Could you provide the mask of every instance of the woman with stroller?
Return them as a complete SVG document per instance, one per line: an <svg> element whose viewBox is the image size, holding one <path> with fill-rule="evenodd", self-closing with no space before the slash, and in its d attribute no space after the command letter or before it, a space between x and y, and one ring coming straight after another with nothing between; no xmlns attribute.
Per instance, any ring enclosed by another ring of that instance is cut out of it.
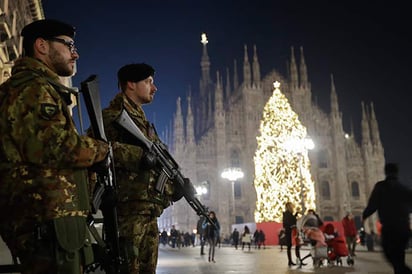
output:
<svg viewBox="0 0 412 274"><path fill-rule="evenodd" d="M295 230L296 232L296 225L297 219L296 217L298 213L294 213L294 206L291 202L287 202L285 206L286 211L284 212L283 213L283 227L285 231L286 242L287 252L288 262L288 266L292 266L297 264L292 261L291 253L292 243L292 231ZM299 261L301 261L300 256L300 244L296 243L295 249L295 253L296 257ZM297 233L296 236L298 235Z"/></svg>

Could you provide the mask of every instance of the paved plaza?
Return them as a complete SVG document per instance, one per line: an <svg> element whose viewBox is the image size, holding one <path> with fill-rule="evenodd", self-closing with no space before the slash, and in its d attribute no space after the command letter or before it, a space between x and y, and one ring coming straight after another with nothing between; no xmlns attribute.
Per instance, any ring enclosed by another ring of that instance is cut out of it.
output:
<svg viewBox="0 0 412 274"><path fill-rule="evenodd" d="M345 273L362 274L388 274L393 273L390 266L385 261L381 252L367 252L364 247L360 247L353 266L348 266L345 258L343 258L343 266L326 266L314 269L311 258L305 261L309 263L301 268L287 266L287 258L285 249L282 252L278 246L271 246L264 249L252 249L249 251L236 250L231 247L225 247L217 248L215 257L216 263L209 263L207 255L200 256L200 247L192 247L177 249L161 246L159 252L158 274L187 274L191 273L212 274L228 274L232 273L241 274L281 274L304 273L320 273L341 274ZM412 266L412 252L408 251L407 258L408 265ZM302 255L308 254L309 250L304 248L302 251ZM206 253L209 249L205 248Z"/></svg>
<svg viewBox="0 0 412 274"><path fill-rule="evenodd" d="M235 274L282 274L305 273L319 273L342 274L346 273L359 274L389 274L393 273L390 267L384 259L381 251L371 252L366 251L361 245L358 249L354 265L349 267L346 262L346 258L343 258L343 266L325 266L314 269L311 258L305 261L309 264L300 268L295 266L290 268L287 266L286 251L281 251L279 246L270 246L265 249L254 249L242 251L239 247L238 251L232 247L224 246L217 248L215 257L216 263L208 262L208 255L200 255L200 247L173 248L161 245L159 249L159 258L157 274ZM0 240L0 263L10 263L11 259L7 249ZM408 265L412 266L412 250L408 250L407 255L407 259ZM309 250L303 247L302 255L308 254ZM104 273L99 270L94 273ZM206 253L209 247L205 247Z"/></svg>

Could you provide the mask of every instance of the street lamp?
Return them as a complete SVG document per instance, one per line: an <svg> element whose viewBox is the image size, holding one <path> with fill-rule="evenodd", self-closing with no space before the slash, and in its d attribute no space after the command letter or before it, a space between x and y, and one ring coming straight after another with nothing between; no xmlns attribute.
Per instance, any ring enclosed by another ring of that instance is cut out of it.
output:
<svg viewBox="0 0 412 274"><path fill-rule="evenodd" d="M199 198L200 201L201 196L206 195L208 193L208 189L207 185L210 183L207 181L203 181L199 183L195 186L196 194Z"/></svg>
<svg viewBox="0 0 412 274"><path fill-rule="evenodd" d="M196 186L195 188L197 196L198 194L199 196L199 197L205 194L207 194L208 190L206 189L208 188L203 185L199 185L201 186Z"/></svg>
<svg viewBox="0 0 412 274"><path fill-rule="evenodd" d="M235 203L235 196L234 187L235 181L244 177L244 174L241 168L225 168L221 174L221 177L230 181L232 186L232 211L233 209L232 213L235 219L235 224L236 222Z"/></svg>

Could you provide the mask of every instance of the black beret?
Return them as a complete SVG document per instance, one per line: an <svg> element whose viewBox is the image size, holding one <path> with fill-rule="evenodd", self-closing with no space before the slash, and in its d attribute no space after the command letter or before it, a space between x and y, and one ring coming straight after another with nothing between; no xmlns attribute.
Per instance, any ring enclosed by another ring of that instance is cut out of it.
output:
<svg viewBox="0 0 412 274"><path fill-rule="evenodd" d="M45 19L41 20L35 21L25 26L22 30L21 35L25 38L23 39L32 40L36 39L40 37L45 38L49 38L61 35L65 35L73 38L75 34L75 28L70 25L60 21L52 19Z"/></svg>
<svg viewBox="0 0 412 274"><path fill-rule="evenodd" d="M147 78L150 76L154 76L155 71L153 67L144 63L138 63L134 64L129 64L124 66L120 68L117 74L119 83L124 83L128 81L133 82L138 82Z"/></svg>

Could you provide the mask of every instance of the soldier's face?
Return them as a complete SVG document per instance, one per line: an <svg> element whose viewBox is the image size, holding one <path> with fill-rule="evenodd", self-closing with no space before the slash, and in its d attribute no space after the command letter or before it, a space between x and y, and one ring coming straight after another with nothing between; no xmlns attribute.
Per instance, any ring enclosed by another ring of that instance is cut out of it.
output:
<svg viewBox="0 0 412 274"><path fill-rule="evenodd" d="M136 103L141 105L151 103L157 90L157 88L154 84L154 80L152 76L149 76L149 77L141 81L133 83L134 82L130 82L130 88L127 92L127 95Z"/></svg>
<svg viewBox="0 0 412 274"><path fill-rule="evenodd" d="M75 67L75 63L79 56L76 50L74 51L64 44L59 42L50 42L49 53L50 67L60 76L72 76L74 72ZM57 38L67 41L72 41L71 37L65 36L60 36Z"/></svg>

